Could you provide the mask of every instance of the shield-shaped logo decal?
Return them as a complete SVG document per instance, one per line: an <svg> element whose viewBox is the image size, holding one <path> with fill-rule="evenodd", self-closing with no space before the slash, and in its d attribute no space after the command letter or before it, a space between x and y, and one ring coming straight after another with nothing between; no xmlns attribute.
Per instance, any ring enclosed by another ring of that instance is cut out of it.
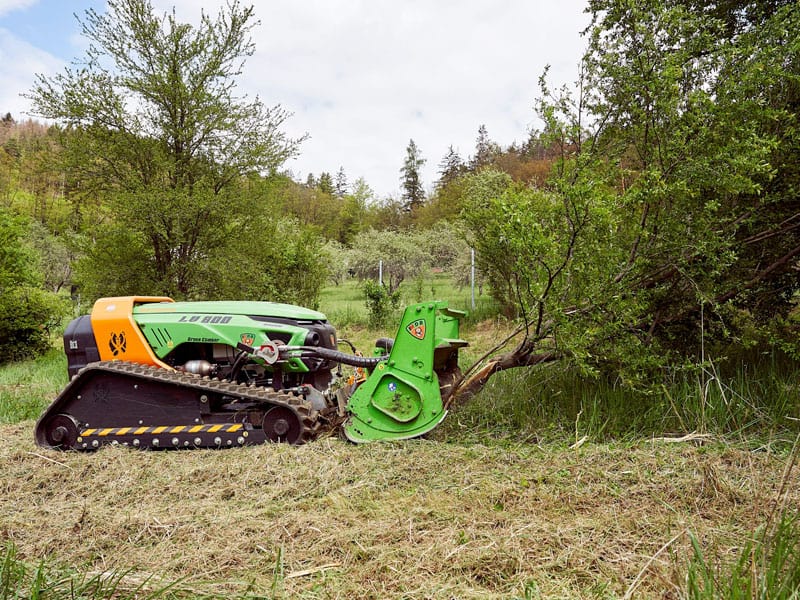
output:
<svg viewBox="0 0 800 600"><path fill-rule="evenodd" d="M411 335L417 339L422 340L425 338L426 330L426 323L424 319L420 319L413 322L407 326L407 330Z"/></svg>

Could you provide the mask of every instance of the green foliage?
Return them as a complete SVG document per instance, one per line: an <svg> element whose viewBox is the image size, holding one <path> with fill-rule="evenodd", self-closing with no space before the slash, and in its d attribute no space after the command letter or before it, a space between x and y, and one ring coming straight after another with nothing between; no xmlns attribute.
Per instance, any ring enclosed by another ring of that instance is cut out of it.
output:
<svg viewBox="0 0 800 600"><path fill-rule="evenodd" d="M265 212L243 221L230 223L227 229L230 239L225 247L209 255L208 259L200 262L195 292L199 298L216 299L239 299L243 298L284 302L316 308L319 302L319 293L328 276L321 238L312 229L301 227L296 220L285 218L274 218Z"/></svg>
<svg viewBox="0 0 800 600"><path fill-rule="evenodd" d="M335 191L334 189L333 180L330 173L324 172L320 174L320 176L316 183L316 185L319 191L329 196L333 196Z"/></svg>
<svg viewBox="0 0 800 600"><path fill-rule="evenodd" d="M701 367L707 348L721 349L730 344L747 345L767 339L776 318L790 315L798 285L792 270L800 247L795 225L797 168L796 102L800 89L796 61L798 41L788 33L794 24L800 25L800 9L794 4L768 10L734 35L714 11L690 11L684 2L655 0L630 4L596 0L590 4L593 20L577 99L566 89L550 91L543 76L538 111L546 125L538 143L555 150L554 170L545 187L536 189L513 181L509 175L485 169L466 178L463 216L492 292L510 314L525 319L527 335L513 365L525 364L525 357L538 353L568 357L589 372L608 370L633 385L661 380L665 365ZM797 339L795 327L780 328L785 339Z"/></svg>
<svg viewBox="0 0 800 600"><path fill-rule="evenodd" d="M796 98L799 90L796 59L799 42L788 32L800 22L800 12L796 4L768 10L738 33L715 11L690 11L683 2L646 2L629 5L593 1L594 20L585 71L588 96L583 104L597 121L592 137L598 144L588 150L605 159L623 196L632 227L631 272L663 292L657 307L675 319L695 319L698 300L703 299L721 321L725 302L747 308L756 321L786 313L791 307L791 297L796 285L789 266L797 252L797 236L784 222L795 214L793 193L799 174L788 164L797 157Z"/></svg>
<svg viewBox="0 0 800 600"><path fill-rule="evenodd" d="M429 228L414 229L412 236L430 257L431 266L445 272L449 272L456 276L456 268L459 263L459 257L470 257L470 249L466 242L462 231L447 222L443 221L436 224Z"/></svg>
<svg viewBox="0 0 800 600"><path fill-rule="evenodd" d="M51 334L60 323L66 311L67 305L64 299L38 288L27 286L18 286L0 291L0 362L7 362L35 356L46 351L51 345Z"/></svg>
<svg viewBox="0 0 800 600"><path fill-rule="evenodd" d="M328 274L329 282L337 286L344 282L350 275L350 250L337 241L329 240L323 245L322 250Z"/></svg>
<svg viewBox="0 0 800 600"><path fill-rule="evenodd" d="M403 191L404 206L405 210L412 212L416 211L423 203L425 198L425 194L422 183L420 170L426 161L422 156L420 151L412 138L406 149L406 155L403 166L401 169L401 179Z"/></svg>
<svg viewBox="0 0 800 600"><path fill-rule="evenodd" d="M31 226L29 239L40 259L44 288L57 293L62 289L69 286L72 281L72 264L75 256L70 244L74 244L74 236L67 234L59 236L53 234L46 228L37 222L33 222Z"/></svg>
<svg viewBox="0 0 800 600"><path fill-rule="evenodd" d="M21 217L13 217L4 210L0 210L0 364L44 352L50 346L50 332L59 323L65 311L65 304L61 298L38 287L41 281L41 275L38 270L38 258L35 252L26 242L30 225Z"/></svg>
<svg viewBox="0 0 800 600"><path fill-rule="evenodd" d="M376 328L387 327L399 308L400 298L400 294L399 289L389 293L388 288L370 279L366 279L362 285L364 294L366 298L366 305L369 315L369 326Z"/></svg>
<svg viewBox="0 0 800 600"><path fill-rule="evenodd" d="M470 166L474 172L478 171L490 165L495 157L500 153L500 149L499 145L492 141L489 136L485 124L480 124L478 131L478 135L476 139L475 153L470 160Z"/></svg>
<svg viewBox="0 0 800 600"><path fill-rule="evenodd" d="M11 215L6 211L0 208L0 291L13 287L23 285L33 285L39 280L38 265L38 259L34 251L25 241L28 231L28 224L25 219Z"/></svg>
<svg viewBox="0 0 800 600"><path fill-rule="evenodd" d="M378 279L382 263L383 280L386 285L389 296L396 292L402 282L408 278L412 278L428 269L431 265L430 256L425 247L419 243L419 238L409 233L390 230L373 230L362 233L354 243L351 255L351 266L360 279Z"/></svg>
<svg viewBox="0 0 800 600"><path fill-rule="evenodd" d="M144 235L115 222L111 222L98 227L91 237L85 236L79 241L83 254L75 265L75 280L85 297L94 299L105 296L117 296L134 294L149 295L160 295L165 293L162 287L163 282L156 271L152 248L148 245ZM172 292L173 288L169 286L166 291Z"/></svg>
<svg viewBox="0 0 800 600"><path fill-rule="evenodd" d="M293 218L303 225L316 229L323 238L348 246L355 240L366 224L370 210L368 205L374 198L374 194L362 178L355 181L352 193L333 194L320 188L312 176L311 184L301 185L282 175L273 175L266 178L252 178L248 181L246 189L242 191L253 203L269 210L274 213Z"/></svg>
<svg viewBox="0 0 800 600"><path fill-rule="evenodd" d="M626 259L624 239L624 213L617 197L599 182L572 185L560 192L545 191L515 184L508 175L489 169L468 178L464 220L476 250L476 258L495 298L500 302L508 316L522 317L528 325L528 339L541 351L558 351L590 370L596 368L598 360L627 371L629 377L636 377L660 364L650 354L641 352L641 340L629 331L646 313L647 306L641 299L626 293L628 288L617 276ZM616 232L615 236L609 239L608 232Z"/></svg>

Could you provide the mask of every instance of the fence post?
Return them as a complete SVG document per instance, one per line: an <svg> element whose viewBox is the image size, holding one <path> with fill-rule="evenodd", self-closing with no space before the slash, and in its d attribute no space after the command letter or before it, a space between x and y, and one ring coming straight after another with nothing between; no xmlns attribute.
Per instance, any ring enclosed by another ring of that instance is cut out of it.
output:
<svg viewBox="0 0 800 600"><path fill-rule="evenodd" d="M471 250L471 270L470 274L471 294L471 307L474 312L475 308L475 251L473 247Z"/></svg>

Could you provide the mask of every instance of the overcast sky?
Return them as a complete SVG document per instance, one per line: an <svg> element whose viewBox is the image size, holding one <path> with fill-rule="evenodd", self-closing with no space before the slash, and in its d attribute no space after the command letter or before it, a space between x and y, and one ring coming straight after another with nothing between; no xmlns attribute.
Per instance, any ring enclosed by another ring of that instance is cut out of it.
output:
<svg viewBox="0 0 800 600"><path fill-rule="evenodd" d="M552 85L571 84L576 78L578 61L586 42L580 33L588 23L583 0L253 0L259 24L254 35L256 53L248 62L239 89L251 97L257 95L268 105L279 104L294 114L284 128L291 137L309 133L298 158L285 165L300 180L327 170L333 177L342 166L350 183L362 176L379 197L400 195L400 170L409 140L413 138L427 162L423 170L424 185L429 189L437 178L438 165L451 144L466 159L473 153L479 125L485 124L491 139L504 146L526 139L528 130L538 126L532 106L538 94L538 78L549 63ZM28 117L29 103L19 95L32 87L35 73L51 75L85 52L75 13L81 16L88 7L104 10L104 0L0 0L0 113L11 112L16 119ZM200 11L196 0L152 0L159 13L175 7L179 20L196 23ZM203 0L204 9L215 16L222 1Z"/></svg>

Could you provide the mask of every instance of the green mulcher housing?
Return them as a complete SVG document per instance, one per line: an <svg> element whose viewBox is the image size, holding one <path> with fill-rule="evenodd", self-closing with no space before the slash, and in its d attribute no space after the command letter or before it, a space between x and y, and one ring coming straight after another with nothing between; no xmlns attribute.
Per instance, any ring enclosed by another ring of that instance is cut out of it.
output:
<svg viewBox="0 0 800 600"><path fill-rule="evenodd" d="M161 297L122 297L100 299L90 313L71 321L63 336L71 381L41 416L34 431L39 446L63 450L93 450L110 443L142 448L230 447L269 442L304 443L337 429L353 442L409 438L423 435L437 426L446 415L445 401L458 375L458 350L468 344L459 338L460 311L450 310L445 302L420 303L406 308L395 338L378 340L371 356L360 356L348 342L351 352L342 352L335 331L322 313L300 307L268 302L177 302Z"/></svg>

